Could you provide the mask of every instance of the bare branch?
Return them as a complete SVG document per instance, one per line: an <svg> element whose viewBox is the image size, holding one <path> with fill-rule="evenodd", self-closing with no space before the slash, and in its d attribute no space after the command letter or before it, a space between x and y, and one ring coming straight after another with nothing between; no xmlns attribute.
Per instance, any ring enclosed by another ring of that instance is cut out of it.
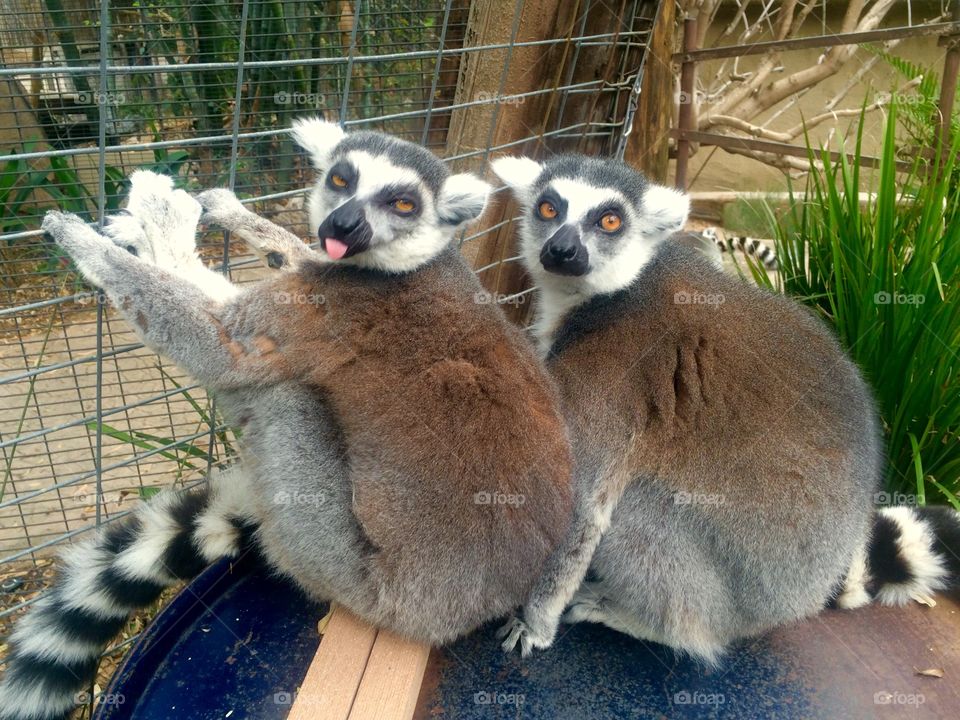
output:
<svg viewBox="0 0 960 720"><path fill-rule="evenodd" d="M729 148L725 147L721 149L729 153L744 156L756 160L773 167L784 170L797 170L805 173L810 171L811 167L809 161L790 156L785 156L772 153L754 151L743 148ZM821 167L823 162L815 160L814 167Z"/></svg>
<svg viewBox="0 0 960 720"><path fill-rule="evenodd" d="M844 117L856 117L862 113L874 111L889 103L889 97L881 97L864 108L850 108L822 113L785 131L774 131L762 126L752 124L740 118L730 116L712 115L705 118L707 127L725 126L736 129L756 137L782 142L791 142L801 135L828 120L834 120Z"/></svg>

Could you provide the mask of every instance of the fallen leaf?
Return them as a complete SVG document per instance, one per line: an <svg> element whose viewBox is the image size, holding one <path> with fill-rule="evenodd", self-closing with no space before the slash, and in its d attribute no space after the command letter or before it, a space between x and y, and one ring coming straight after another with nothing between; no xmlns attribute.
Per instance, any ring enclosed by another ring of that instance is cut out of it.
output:
<svg viewBox="0 0 960 720"><path fill-rule="evenodd" d="M940 678L944 677L944 670L937 668L929 668L922 670L916 670L916 675L923 676L931 677Z"/></svg>
<svg viewBox="0 0 960 720"><path fill-rule="evenodd" d="M331 603L327 614L320 619L317 626L319 635L323 636L329 623L331 616L333 612L333 603Z"/></svg>

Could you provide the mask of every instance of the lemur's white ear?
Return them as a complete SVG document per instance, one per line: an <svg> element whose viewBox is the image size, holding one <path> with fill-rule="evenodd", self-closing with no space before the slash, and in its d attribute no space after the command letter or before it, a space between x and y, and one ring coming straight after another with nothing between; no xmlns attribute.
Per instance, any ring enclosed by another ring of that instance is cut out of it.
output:
<svg viewBox="0 0 960 720"><path fill-rule="evenodd" d="M505 156L493 160L491 164L492 171L513 191L523 193L529 189L541 172L542 166L532 158Z"/></svg>
<svg viewBox="0 0 960 720"><path fill-rule="evenodd" d="M471 173L454 174L447 178L437 199L437 213L442 222L455 226L479 217L483 211L491 189L490 185Z"/></svg>
<svg viewBox="0 0 960 720"><path fill-rule="evenodd" d="M646 190L643 197L644 215L643 220L644 226L644 233L650 240L660 240L682 229L688 217L690 206L689 198L686 194L669 187L658 185L649 185Z"/></svg>
<svg viewBox="0 0 960 720"><path fill-rule="evenodd" d="M343 138L345 134L340 125L317 118L301 118L293 121L290 133L296 142L309 153L314 167L318 169L324 169L331 151Z"/></svg>

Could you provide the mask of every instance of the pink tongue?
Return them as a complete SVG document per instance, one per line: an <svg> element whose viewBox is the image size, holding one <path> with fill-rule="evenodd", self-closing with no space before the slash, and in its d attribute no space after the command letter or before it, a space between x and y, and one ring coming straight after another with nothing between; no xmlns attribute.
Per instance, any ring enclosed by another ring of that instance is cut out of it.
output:
<svg viewBox="0 0 960 720"><path fill-rule="evenodd" d="M334 238L329 238L325 238L325 248L328 255L332 258L336 260L340 259L345 256L348 250L348 246L344 243Z"/></svg>

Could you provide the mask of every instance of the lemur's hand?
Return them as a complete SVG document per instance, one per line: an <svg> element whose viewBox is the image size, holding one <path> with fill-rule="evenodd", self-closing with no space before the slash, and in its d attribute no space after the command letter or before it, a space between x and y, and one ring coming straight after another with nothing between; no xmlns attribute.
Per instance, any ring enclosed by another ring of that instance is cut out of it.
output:
<svg viewBox="0 0 960 720"><path fill-rule="evenodd" d="M322 261L326 260L325 257L308 249L296 236L279 226L247 209L231 191L224 189L213 189L202 192L197 198L203 208L201 222L210 225L215 225L236 235L269 267L273 269L294 267L299 260L309 257Z"/></svg>
<svg viewBox="0 0 960 720"><path fill-rule="evenodd" d="M92 284L103 287L110 264L110 255L115 249L110 241L88 226L81 218L74 214L55 211L48 211L42 222L42 230L54 240L73 260L81 275Z"/></svg>
<svg viewBox="0 0 960 720"><path fill-rule="evenodd" d="M227 230L235 230L241 221L250 215L250 211L246 209L234 193L229 190L220 188L207 190L199 194L196 198L203 210L200 222L206 225L214 225Z"/></svg>
<svg viewBox="0 0 960 720"><path fill-rule="evenodd" d="M514 615L506 624L497 631L497 637L503 639L501 646L505 652L512 652L519 641L521 657L528 657L534 649L545 649L551 646L555 638L558 626L557 622L552 623L545 619L538 620L532 617L528 619L522 619Z"/></svg>
<svg viewBox="0 0 960 720"><path fill-rule="evenodd" d="M108 218L104 233L118 246L147 262L174 271L190 267L199 262L196 252L196 232L201 212L201 205L185 191L175 190L170 177L147 171L137 171L131 175L131 186L126 208L123 214Z"/></svg>

